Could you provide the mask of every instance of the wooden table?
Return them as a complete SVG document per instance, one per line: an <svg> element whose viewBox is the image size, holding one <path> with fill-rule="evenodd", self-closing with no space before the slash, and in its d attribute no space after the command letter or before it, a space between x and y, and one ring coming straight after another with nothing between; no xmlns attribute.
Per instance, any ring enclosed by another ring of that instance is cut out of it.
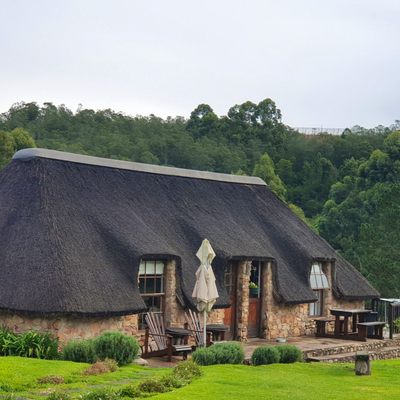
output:
<svg viewBox="0 0 400 400"><path fill-rule="evenodd" d="M206 330L207 332L211 332L213 336L213 342L224 341L225 339L225 332L228 332L230 328L229 325L215 324L208 324L210 325L206 325Z"/></svg>
<svg viewBox="0 0 400 400"><path fill-rule="evenodd" d="M174 344L180 345L183 344L188 344L188 340L191 333L191 331L186 329L180 328L168 327L170 328L166 328L166 333L172 336L174 340Z"/></svg>
<svg viewBox="0 0 400 400"><path fill-rule="evenodd" d="M333 316L335 316L335 324L334 337L341 339L360 340L366 340L362 337L358 337L357 328L357 324L358 322L362 323L365 322L366 316L371 313L372 310L358 309L332 309L330 311ZM352 318L352 328L349 333L349 318ZM344 321L340 320L343 316Z"/></svg>

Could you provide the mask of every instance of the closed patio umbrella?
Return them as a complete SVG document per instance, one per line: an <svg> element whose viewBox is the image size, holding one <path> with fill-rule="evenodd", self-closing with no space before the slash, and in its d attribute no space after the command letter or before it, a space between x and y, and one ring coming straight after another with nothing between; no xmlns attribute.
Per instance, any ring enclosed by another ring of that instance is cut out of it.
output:
<svg viewBox="0 0 400 400"><path fill-rule="evenodd" d="M206 343L206 313L210 311L215 303L216 299L219 297L217 288L215 282L215 278L211 264L215 256L215 253L210 243L207 239L204 239L196 255L200 261L200 266L196 273L196 282L192 297L196 298L197 303L197 307L200 312L203 311L204 321L204 346Z"/></svg>

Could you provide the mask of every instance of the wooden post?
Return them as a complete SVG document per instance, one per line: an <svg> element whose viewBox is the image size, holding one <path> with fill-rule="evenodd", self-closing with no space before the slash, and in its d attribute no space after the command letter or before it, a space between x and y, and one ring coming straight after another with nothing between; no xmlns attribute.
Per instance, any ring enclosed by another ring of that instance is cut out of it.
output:
<svg viewBox="0 0 400 400"><path fill-rule="evenodd" d="M369 355L367 351L357 351L355 357L355 371L356 375L371 375L371 365Z"/></svg>
<svg viewBox="0 0 400 400"><path fill-rule="evenodd" d="M394 308L392 303L390 303L389 306L389 323L390 335L390 339L393 339L394 325L394 317L393 319L394 313Z"/></svg>

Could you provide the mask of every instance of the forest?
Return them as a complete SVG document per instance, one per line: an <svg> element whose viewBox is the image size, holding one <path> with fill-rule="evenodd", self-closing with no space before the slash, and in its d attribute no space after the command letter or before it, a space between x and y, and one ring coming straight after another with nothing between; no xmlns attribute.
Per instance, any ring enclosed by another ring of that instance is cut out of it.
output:
<svg viewBox="0 0 400 400"><path fill-rule="evenodd" d="M4 167L16 151L28 147L36 147L122 160L224 173L258 176L265 180L274 192L305 221L362 273L377 289L383 297L400 297L400 162L400 121L396 120L392 126L367 129L357 126L348 128L340 135L322 134L307 136L282 123L282 114L273 100L268 98L257 104L250 102L232 106L224 116L217 116L210 105L201 104L194 109L188 119L179 116L163 119L156 116L132 116L109 109L99 110L86 109L81 106L74 112L63 105L29 103L21 102L12 105L10 109L0 115L0 168Z"/></svg>

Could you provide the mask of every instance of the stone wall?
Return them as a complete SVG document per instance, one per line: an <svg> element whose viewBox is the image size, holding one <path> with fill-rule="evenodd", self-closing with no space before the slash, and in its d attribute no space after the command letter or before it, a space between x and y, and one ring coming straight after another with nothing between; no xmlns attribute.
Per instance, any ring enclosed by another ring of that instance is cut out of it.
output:
<svg viewBox="0 0 400 400"><path fill-rule="evenodd" d="M70 340L82 338L87 339L96 337L105 331L112 330L119 331L128 335L133 335L138 331L137 315L130 315L118 317L102 318L80 318L69 316L45 317L40 317L30 316L0 312L0 325L6 325L16 333L23 333L34 328L38 332L51 332L55 337L59 337L61 342L66 342Z"/></svg>
<svg viewBox="0 0 400 400"><path fill-rule="evenodd" d="M287 305L276 300L273 295L272 276L271 263L266 263L264 266L263 309L262 317L263 321L263 337L269 339L282 338L314 334L315 330L315 317L309 317L309 306L307 303L298 305ZM325 290L324 293L323 310L324 308L323 316L327 317L331 316L329 310L333 308L356 309L364 309L364 300L356 300L336 299L333 295L331 290ZM330 286L332 281L331 274L331 263L323 263L323 272L327 275ZM332 322L326 331L333 331L334 325Z"/></svg>
<svg viewBox="0 0 400 400"><path fill-rule="evenodd" d="M247 339L248 316L249 310L249 292L250 272L251 262L241 261L238 265L238 276L237 299L237 313L236 317L237 323L237 339L240 341L246 341Z"/></svg>

